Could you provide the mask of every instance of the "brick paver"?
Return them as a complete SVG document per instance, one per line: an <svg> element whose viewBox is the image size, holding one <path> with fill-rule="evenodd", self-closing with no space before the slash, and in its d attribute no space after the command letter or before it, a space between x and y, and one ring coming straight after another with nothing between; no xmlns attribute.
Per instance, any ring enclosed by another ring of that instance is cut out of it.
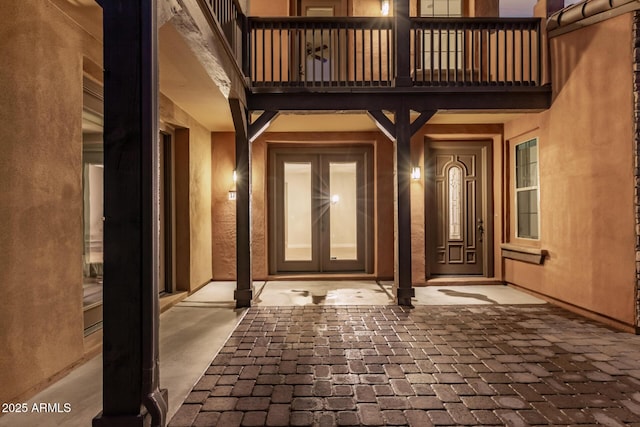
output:
<svg viewBox="0 0 640 427"><path fill-rule="evenodd" d="M614 331L553 306L421 306L412 309L394 306L320 306L251 308L172 420L170 426L201 426L266 425L270 426L393 425L429 426L434 425L581 425L640 426L640 337Z"/></svg>

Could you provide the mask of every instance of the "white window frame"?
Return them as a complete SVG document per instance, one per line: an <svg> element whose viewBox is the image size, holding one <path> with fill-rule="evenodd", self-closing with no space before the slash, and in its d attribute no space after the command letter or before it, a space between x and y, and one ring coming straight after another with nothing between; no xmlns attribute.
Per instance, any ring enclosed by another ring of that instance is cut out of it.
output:
<svg viewBox="0 0 640 427"><path fill-rule="evenodd" d="M518 143L513 146L513 172L514 204L514 208L515 228L514 233L516 238L519 239L534 241L539 241L541 236L540 221L541 214L540 211L540 177L539 168L540 162L539 139L538 137L533 137ZM521 192L530 191L532 190L536 190L537 218L537 237L521 236L519 234L519 225L518 194ZM518 188L517 163L517 147L520 145L534 141L535 141L536 152L537 156L536 167L536 182L534 186Z"/></svg>

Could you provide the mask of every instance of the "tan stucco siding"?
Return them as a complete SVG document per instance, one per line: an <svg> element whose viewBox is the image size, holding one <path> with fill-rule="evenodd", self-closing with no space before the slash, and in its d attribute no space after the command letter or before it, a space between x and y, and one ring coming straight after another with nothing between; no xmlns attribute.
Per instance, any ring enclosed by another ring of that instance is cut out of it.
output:
<svg viewBox="0 0 640 427"><path fill-rule="evenodd" d="M550 252L543 267L505 260L505 280L628 324L634 323L635 263L633 150L631 15L627 14L556 38L551 40L553 95L553 104L550 110L508 123L505 127L505 139L509 140L508 146L531 137L539 137L541 234L539 243L528 242ZM516 240L511 226L511 241L526 244Z"/></svg>
<svg viewBox="0 0 640 427"><path fill-rule="evenodd" d="M101 46L46 0L24 0L4 3L0 23L0 50L3 54L3 64L0 70L0 121L0 271L0 383L0 402L6 402L26 392L80 359L83 353L82 280L82 124L83 54L94 62L101 63Z"/></svg>
<svg viewBox="0 0 640 427"><path fill-rule="evenodd" d="M233 171L235 167L235 133L227 132L223 133L215 132L211 136L212 144L212 156L213 160L212 179L212 244L213 248L212 267L212 272L214 280L235 280L236 274L236 232L235 228L236 208L236 202L229 199L229 191L235 188L233 181Z"/></svg>
<svg viewBox="0 0 640 427"><path fill-rule="evenodd" d="M211 132L165 96L161 96L160 109L160 118L162 122L182 130L176 137L176 179L185 181L176 183L176 194L179 212L177 212L177 245L188 245L188 256L183 258L184 252L178 254L178 280L179 290L194 291L212 279L212 209L212 155ZM177 247L178 252L182 249Z"/></svg>

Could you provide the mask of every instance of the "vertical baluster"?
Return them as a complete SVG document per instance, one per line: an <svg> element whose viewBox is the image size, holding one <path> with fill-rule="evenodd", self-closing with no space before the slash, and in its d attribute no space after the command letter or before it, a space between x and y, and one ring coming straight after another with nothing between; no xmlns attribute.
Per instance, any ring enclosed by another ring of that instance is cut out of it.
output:
<svg viewBox="0 0 640 427"><path fill-rule="evenodd" d="M365 68L366 64L365 59L365 32L364 27L360 27L361 43L361 73L362 71L361 78L361 83L363 84L366 79L365 74Z"/></svg>
<svg viewBox="0 0 640 427"><path fill-rule="evenodd" d="M458 70L459 66L458 59L458 53L459 49L458 42L458 35L459 33L457 27L459 26L454 24L454 35L455 39L454 48L454 82L457 84L459 80L458 75Z"/></svg>
<svg viewBox="0 0 640 427"><path fill-rule="evenodd" d="M524 33L523 28L524 24L519 24L520 44L520 70L519 75L520 79L519 80L521 85L524 84Z"/></svg>
<svg viewBox="0 0 640 427"><path fill-rule="evenodd" d="M278 60L279 66L278 64L279 72L279 84L281 87L283 80L283 59L284 55L282 53L282 24L278 24L278 54L279 62Z"/></svg>
<svg viewBox="0 0 640 427"><path fill-rule="evenodd" d="M536 84L541 85L542 83L542 43L541 36L540 21L538 21L536 25L537 45L536 43L537 59L537 75Z"/></svg>
<svg viewBox="0 0 640 427"><path fill-rule="evenodd" d="M353 59L354 63L353 66L352 85L356 85L358 78L358 74L357 70L358 66L357 47L357 30L355 26L352 30L353 34Z"/></svg>
<svg viewBox="0 0 640 427"><path fill-rule="evenodd" d="M533 82L533 34L532 29L533 28L529 27L528 35L529 43L529 51L528 55L529 59L529 71L528 75L530 83L531 82Z"/></svg>
<svg viewBox="0 0 640 427"><path fill-rule="evenodd" d="M480 62L479 67L480 79L482 83L486 82L486 81L482 75L484 71L484 60L483 45L485 44L484 39L485 35L484 26L480 25L479 35L480 41Z"/></svg>
<svg viewBox="0 0 640 427"><path fill-rule="evenodd" d="M383 25L379 24L377 29L378 41L378 46L377 50L378 54L378 79L379 85L382 85L382 42L381 38L382 34L382 26Z"/></svg>
<svg viewBox="0 0 640 427"><path fill-rule="evenodd" d="M391 60L392 56L391 47L391 39L390 41L391 34L391 30L387 28L386 33L386 41L387 63L387 82L390 86L391 80Z"/></svg>
<svg viewBox="0 0 640 427"><path fill-rule="evenodd" d="M263 82L267 83L266 72L266 40L265 42L266 36L266 28L267 28L266 24L263 24L262 29L262 72Z"/></svg>
<svg viewBox="0 0 640 427"><path fill-rule="evenodd" d="M251 66L252 74L254 82L258 82L257 65L257 28L258 24L254 23L252 26L250 38L251 40L250 42L252 47L251 58Z"/></svg>
<svg viewBox="0 0 640 427"><path fill-rule="evenodd" d="M275 63L274 40L274 26L273 21L269 24L270 30L269 29L270 40L270 56L269 60L270 72L270 82L273 86L275 79Z"/></svg>
<svg viewBox="0 0 640 427"><path fill-rule="evenodd" d="M412 26L413 34L413 65L411 68L411 73L413 76L413 80L414 86L418 79L418 63L419 59L418 54L419 47L418 38L420 35L420 29Z"/></svg>
<svg viewBox="0 0 640 427"><path fill-rule="evenodd" d="M324 86L325 84L324 67L324 27L321 23L320 26L320 41L318 46L320 50L317 52L319 57L318 62L320 66L320 86Z"/></svg>
<svg viewBox="0 0 640 427"><path fill-rule="evenodd" d="M446 25L446 62L447 66L445 76L445 82L448 83L450 82L450 75L451 63L450 65L451 53L450 25L448 22Z"/></svg>
<svg viewBox="0 0 640 427"><path fill-rule="evenodd" d="M489 84L493 84L492 67L492 62L491 35L491 25L487 32L487 79ZM499 73L498 69L499 65L500 51L498 42L499 36L499 23L494 32L496 40L495 53L496 58L495 60L495 64L496 84L499 80Z"/></svg>
<svg viewBox="0 0 640 427"><path fill-rule="evenodd" d="M342 77L342 53L341 36L340 24L336 24L336 32L337 54L337 76L336 80L339 87Z"/></svg>
<svg viewBox="0 0 640 427"><path fill-rule="evenodd" d="M374 63L373 36L373 26L370 26L368 30L369 38L369 47L370 65L369 78L371 85L373 85L374 79Z"/></svg>
<svg viewBox="0 0 640 427"><path fill-rule="evenodd" d="M503 26L504 38L504 81L505 85L509 80L508 71L509 70L508 65L509 59L510 59L507 53L508 53L508 36L509 34L508 27L505 23Z"/></svg>
<svg viewBox="0 0 640 427"><path fill-rule="evenodd" d="M512 47L511 54L512 52L512 68L511 83L514 84L516 83L516 58L517 60L516 53L516 27L513 23L510 27L511 31Z"/></svg>
<svg viewBox="0 0 640 427"><path fill-rule="evenodd" d="M429 69L430 71L430 77L429 81L430 81L432 85L434 81L434 68L435 64L434 57L435 59L434 42L435 35L434 30L434 24L432 21L429 25L429 29L430 39L429 41L430 45L430 59L429 57L430 65Z"/></svg>
<svg viewBox="0 0 640 427"><path fill-rule="evenodd" d="M336 79L336 75L335 70L337 66L337 57L336 57L338 49L334 49L336 41L335 38L335 34L333 26L333 22L328 24L329 38L329 58L331 58L330 77L330 85L335 86Z"/></svg>
<svg viewBox="0 0 640 427"><path fill-rule="evenodd" d="M467 76L467 57L469 48L467 41L467 36L468 30L463 27L462 33L462 80L463 84L466 84Z"/></svg>

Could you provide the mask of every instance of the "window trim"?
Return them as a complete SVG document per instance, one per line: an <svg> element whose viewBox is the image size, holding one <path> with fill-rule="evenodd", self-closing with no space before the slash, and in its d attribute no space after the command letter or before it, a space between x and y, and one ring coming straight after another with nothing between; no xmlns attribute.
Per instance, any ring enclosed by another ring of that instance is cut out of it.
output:
<svg viewBox="0 0 640 427"><path fill-rule="evenodd" d="M513 145L512 164L513 162L513 185L514 195L513 199L514 207L514 220L515 224L514 233L514 237L517 239L534 242L539 242L541 239L541 223L540 200L540 162L539 137L531 137L524 140ZM518 193L524 191L530 191L535 189L537 192L536 198L537 208L537 228L538 232L536 238L530 237L524 237L519 235L519 228ZM535 146L537 151L536 174L536 185L522 188L518 188L517 163L516 155L518 146L530 142L535 140Z"/></svg>

